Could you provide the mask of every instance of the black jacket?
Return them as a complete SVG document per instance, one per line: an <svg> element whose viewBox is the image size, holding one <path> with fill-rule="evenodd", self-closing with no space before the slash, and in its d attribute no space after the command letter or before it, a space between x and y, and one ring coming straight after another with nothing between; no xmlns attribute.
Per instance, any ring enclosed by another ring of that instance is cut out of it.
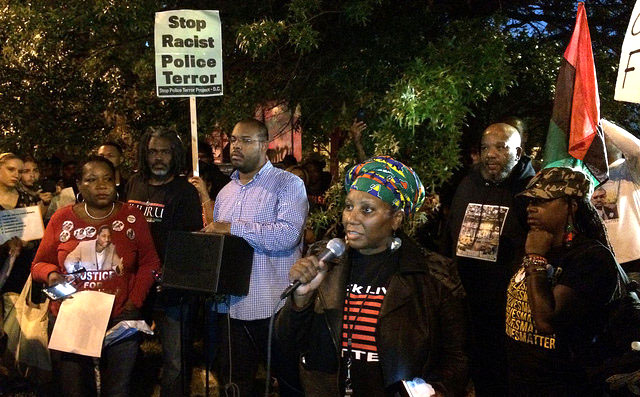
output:
<svg viewBox="0 0 640 397"><path fill-rule="evenodd" d="M462 281L470 302L474 302L483 307L494 306L495 310L492 314L499 327L503 327L504 305L502 305L510 278L519 264L523 251L528 229L526 222L526 200L513 197L518 193L523 191L535 172L528 157L524 156L518 162L511 173L504 181L497 183L488 182L483 179L478 168L474 168L462 181L458 187L452 202L449 216L444 254L455 259ZM478 259L456 256L456 248L463 220L469 203L485 205L500 206L509 208L500 236L498 253L496 263Z"/></svg>
<svg viewBox="0 0 640 397"><path fill-rule="evenodd" d="M449 260L437 254L425 251L406 236L399 251L399 263L397 271L391 277L381 310L376 335L385 388L405 379L421 377L448 396L460 395L468 383L467 372L468 359L463 349L465 337L465 322L461 302L463 291L458 278ZM318 289L314 298L304 308L295 308L290 298L278 317L276 325L276 334L279 344L294 347L301 360L301 375L307 396L327 396L339 393L337 383L340 364L339 351L344 301L349 274L349 261L347 257L343 264L334 268Z"/></svg>

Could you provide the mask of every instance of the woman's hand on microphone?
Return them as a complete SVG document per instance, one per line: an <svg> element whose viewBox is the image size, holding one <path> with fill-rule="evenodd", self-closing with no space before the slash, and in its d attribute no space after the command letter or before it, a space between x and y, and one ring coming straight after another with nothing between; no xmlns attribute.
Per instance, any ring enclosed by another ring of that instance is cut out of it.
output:
<svg viewBox="0 0 640 397"><path fill-rule="evenodd" d="M326 277L328 268L322 261L318 261L317 257L313 256L310 256L299 259L292 267L289 272L289 279L293 281L297 280L302 283L293 293L292 297L296 306L301 307L305 306L309 301L313 295L312 292L316 290Z"/></svg>

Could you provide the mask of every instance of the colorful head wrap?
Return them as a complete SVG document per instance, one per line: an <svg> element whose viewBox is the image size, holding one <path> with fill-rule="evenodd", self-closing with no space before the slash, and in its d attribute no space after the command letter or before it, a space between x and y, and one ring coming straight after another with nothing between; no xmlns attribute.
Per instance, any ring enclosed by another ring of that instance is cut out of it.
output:
<svg viewBox="0 0 640 397"><path fill-rule="evenodd" d="M425 197L425 189L417 174L411 168L388 156L377 156L351 168L345 178L345 188L347 193L351 190L356 190L368 193L391 205L395 209L403 210L407 216L416 211L423 204Z"/></svg>

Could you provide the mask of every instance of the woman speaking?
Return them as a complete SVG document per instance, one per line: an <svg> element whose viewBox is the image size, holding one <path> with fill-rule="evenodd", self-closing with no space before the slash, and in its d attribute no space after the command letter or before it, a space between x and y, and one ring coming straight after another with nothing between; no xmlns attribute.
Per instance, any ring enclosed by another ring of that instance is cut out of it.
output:
<svg viewBox="0 0 640 397"><path fill-rule="evenodd" d="M347 194L342 220L346 234L345 239L348 249L340 264L329 271L329 264L310 256L298 260L289 271L289 278L303 283L293 294L279 315L276 330L279 344L296 351L300 358L300 377L306 396L352 395L357 396L392 396L403 387L403 382L421 378L435 395L450 396L459 395L467 384L467 358L463 351L464 337L464 319L460 298L453 295L451 287L460 288L456 277L447 275L449 260L425 251L400 232L403 220L417 210L424 200L424 187L413 170L392 158L380 156L370 159L352 168L347 174L345 184Z"/></svg>

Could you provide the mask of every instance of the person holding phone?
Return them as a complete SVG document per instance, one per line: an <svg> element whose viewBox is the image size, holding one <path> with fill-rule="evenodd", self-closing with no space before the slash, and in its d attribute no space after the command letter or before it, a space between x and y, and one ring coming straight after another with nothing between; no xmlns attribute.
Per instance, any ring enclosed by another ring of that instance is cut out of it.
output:
<svg viewBox="0 0 640 397"><path fill-rule="evenodd" d="M71 270L84 269L81 273L76 274L74 286L79 290L95 290L115 295L115 300L109 324L109 328L123 320L138 320L142 318L139 310L153 282L153 271L158 271L160 262L146 221L142 213L134 206L116 201L115 170L113 164L105 158L92 156L82 165L77 183L82 199L79 203L61 208L51 218L31 269L33 280L44 282L51 286L65 282ZM103 349L100 361L101 369L101 396L124 396L129 394L131 376L139 344L139 337L135 335ZM64 396L85 396L95 394L95 388L92 358L75 354L51 351L54 377L60 381L60 390ZM60 301L52 301L50 305L50 326L51 330L60 307ZM73 266L65 267L66 259L74 256ZM112 266L115 257L119 266Z"/></svg>

